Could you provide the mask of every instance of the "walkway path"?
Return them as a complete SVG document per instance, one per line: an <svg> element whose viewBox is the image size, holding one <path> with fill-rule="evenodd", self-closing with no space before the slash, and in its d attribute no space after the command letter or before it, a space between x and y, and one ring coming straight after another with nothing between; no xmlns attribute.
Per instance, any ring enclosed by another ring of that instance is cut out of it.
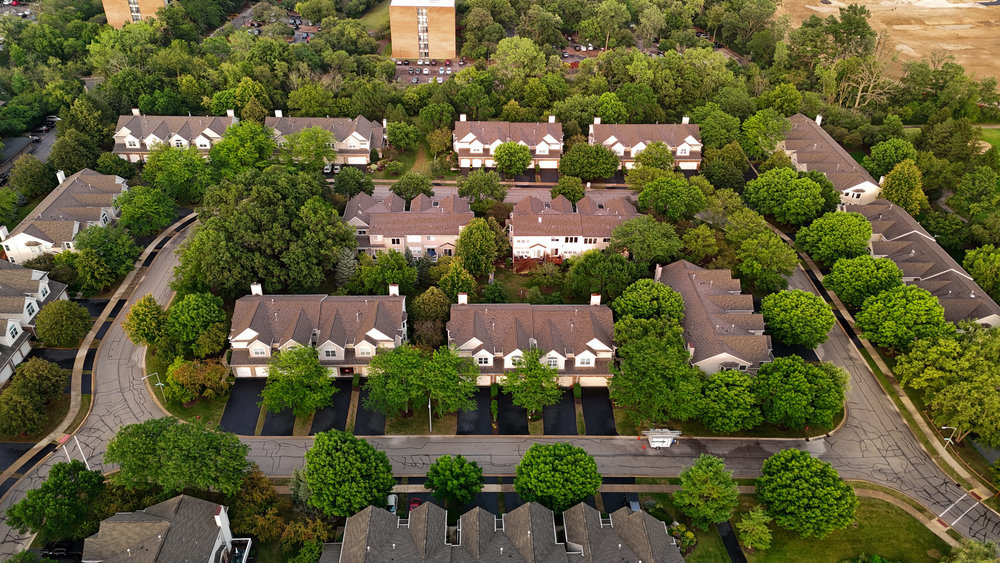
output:
<svg viewBox="0 0 1000 563"><path fill-rule="evenodd" d="M886 396L846 333L839 325L831 330L830 339L817 350L818 356L850 371L852 387L847 395L848 421L832 436L810 440L742 439L681 439L672 449L646 450L635 437L574 437L567 439L500 436L413 437L403 436L370 438L372 443L387 453L397 475L423 475L432 461L442 454L461 454L478 462L486 474L510 475L524 452L535 442L569 441L593 454L603 475L674 477L703 452L721 456L738 477L756 477L765 458L786 447L802 448L833 464L844 478L874 482L908 495L964 535L981 539L1000 539L1000 516L972 498L935 465ZM109 470L102 462L107 442L120 426L162 416L142 380L143 350L131 344L116 322L102 341L94 368L95 401L89 417L77 434L91 467ZM311 438L250 438L244 440L251 446L250 457L269 475L286 476L303 464L303 455L311 443ZM150 292L164 305L171 297L168 285L176 259L174 250L187 233L172 237L140 277L137 288L128 299L128 305ZM0 502L0 515L45 478L51 465L67 458L62 448L25 475ZM0 522L0 558L16 553L27 540ZM804 271L796 270L790 287L816 291Z"/></svg>

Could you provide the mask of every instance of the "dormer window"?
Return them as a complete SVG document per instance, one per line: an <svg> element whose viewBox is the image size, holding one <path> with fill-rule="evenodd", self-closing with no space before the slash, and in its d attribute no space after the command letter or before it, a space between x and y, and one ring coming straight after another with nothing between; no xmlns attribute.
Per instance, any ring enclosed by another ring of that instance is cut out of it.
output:
<svg viewBox="0 0 1000 563"><path fill-rule="evenodd" d="M17 338L20 333L18 328L17 325L11 325L10 329L9 330L9 334L12 340Z"/></svg>
<svg viewBox="0 0 1000 563"><path fill-rule="evenodd" d="M35 307L33 303L29 302L26 307L26 311L29 317L33 316L35 313Z"/></svg>
<svg viewBox="0 0 1000 563"><path fill-rule="evenodd" d="M48 290L47 286L42 286L41 289L40 294L43 299L49 294L49 290Z"/></svg>
<svg viewBox="0 0 1000 563"><path fill-rule="evenodd" d="M490 366L491 364L491 358L488 356L480 356L482 357L477 357L477 365L482 366Z"/></svg>
<svg viewBox="0 0 1000 563"><path fill-rule="evenodd" d="M550 357L546 359L546 365L551 368L557 368L558 366L558 358L552 357Z"/></svg>
<svg viewBox="0 0 1000 563"><path fill-rule="evenodd" d="M267 355L267 351L266 347L262 346L254 346L251 350L251 355L255 357L262 357Z"/></svg>
<svg viewBox="0 0 1000 563"><path fill-rule="evenodd" d="M209 147L209 143L205 141L199 141L197 145L198 147L199 148L204 149L208 149Z"/></svg>
<svg viewBox="0 0 1000 563"><path fill-rule="evenodd" d="M685 146L682 146L678 147L677 152L679 156L685 156L689 155L690 151L689 147Z"/></svg>
<svg viewBox="0 0 1000 563"><path fill-rule="evenodd" d="M324 357L328 359L336 359L337 357L337 353L336 349L325 349L324 352Z"/></svg>
<svg viewBox="0 0 1000 563"><path fill-rule="evenodd" d="M136 140L131 139L126 142L127 147L134 148L138 148L139 144L137 140Z"/></svg>
<svg viewBox="0 0 1000 563"><path fill-rule="evenodd" d="M576 362L577 366L582 367L588 367L593 366L593 359L589 357L577 357Z"/></svg>
<svg viewBox="0 0 1000 563"><path fill-rule="evenodd" d="M523 355L516 355L511 358L511 363L515 366L519 366L523 364Z"/></svg>
<svg viewBox="0 0 1000 563"><path fill-rule="evenodd" d="M369 357L373 354L371 348L365 347L361 347L363 348L357 348L357 355L360 357Z"/></svg>
<svg viewBox="0 0 1000 563"><path fill-rule="evenodd" d="M174 145L175 147L182 148L184 145L184 141L179 139L176 139Z"/></svg>

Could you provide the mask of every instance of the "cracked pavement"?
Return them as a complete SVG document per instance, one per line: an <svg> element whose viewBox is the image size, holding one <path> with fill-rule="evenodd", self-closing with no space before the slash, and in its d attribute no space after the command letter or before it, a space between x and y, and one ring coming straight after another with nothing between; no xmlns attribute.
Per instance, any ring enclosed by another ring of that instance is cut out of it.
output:
<svg viewBox="0 0 1000 563"><path fill-rule="evenodd" d="M534 443L565 441L584 448L594 456L603 475L674 477L703 452L722 457L737 477L756 477L765 458L784 448L801 448L834 465L844 478L870 481L907 494L965 536L980 539L1000 539L1000 515L973 499L931 460L869 370L853 343L838 323L831 331L829 340L818 348L817 355L850 371L851 387L847 394L847 421L833 436L811 439L680 439L673 447L659 450L641 448L645 442L632 437L576 437L571 439L507 436L417 436L373 437L368 439L387 454L398 476L423 476L434 459L443 454L460 454L479 463L486 475L511 475L522 454ZM142 380L143 351L126 338L118 321L113 324L102 342L94 368L95 392L92 411L77 436L91 466L108 472L114 467L102 465L106 444L121 426L162 416ZM251 457L268 475L285 476L304 464L304 455L313 439L245 437ZM126 305L149 292L163 305L172 297L168 285L176 260L175 251L189 229L171 239L158 254ZM45 479L51 465L67 459L67 452L63 447L28 472L0 501L0 515ZM15 554L30 539L8 528L4 517L0 524L0 559ZM797 269L789 287L816 292L805 272ZM68 454L80 460L80 452L73 446Z"/></svg>

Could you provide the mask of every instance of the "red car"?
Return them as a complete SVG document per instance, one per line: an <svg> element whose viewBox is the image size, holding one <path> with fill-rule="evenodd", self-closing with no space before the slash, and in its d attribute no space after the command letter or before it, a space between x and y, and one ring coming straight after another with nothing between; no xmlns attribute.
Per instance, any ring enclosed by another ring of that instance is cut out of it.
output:
<svg viewBox="0 0 1000 563"><path fill-rule="evenodd" d="M21 3L17 0L13 0L11 3L12 6L17 6Z"/></svg>
<svg viewBox="0 0 1000 563"><path fill-rule="evenodd" d="M408 511L412 511L418 507L422 504L422 501L418 498L412 498L409 502L409 506Z"/></svg>

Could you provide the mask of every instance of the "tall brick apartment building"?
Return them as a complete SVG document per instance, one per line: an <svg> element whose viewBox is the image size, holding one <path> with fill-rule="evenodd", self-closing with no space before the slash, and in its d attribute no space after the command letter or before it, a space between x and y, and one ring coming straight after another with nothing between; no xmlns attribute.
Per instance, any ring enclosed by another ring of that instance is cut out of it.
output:
<svg viewBox="0 0 1000 563"><path fill-rule="evenodd" d="M108 24L119 30L127 23L143 21L145 19L155 17L157 10L170 4L170 0L103 0L103 5L106 15Z"/></svg>
<svg viewBox="0 0 1000 563"><path fill-rule="evenodd" d="M393 57L399 59L452 59L456 57L456 15L455 0L392 0L390 4L390 27Z"/></svg>

